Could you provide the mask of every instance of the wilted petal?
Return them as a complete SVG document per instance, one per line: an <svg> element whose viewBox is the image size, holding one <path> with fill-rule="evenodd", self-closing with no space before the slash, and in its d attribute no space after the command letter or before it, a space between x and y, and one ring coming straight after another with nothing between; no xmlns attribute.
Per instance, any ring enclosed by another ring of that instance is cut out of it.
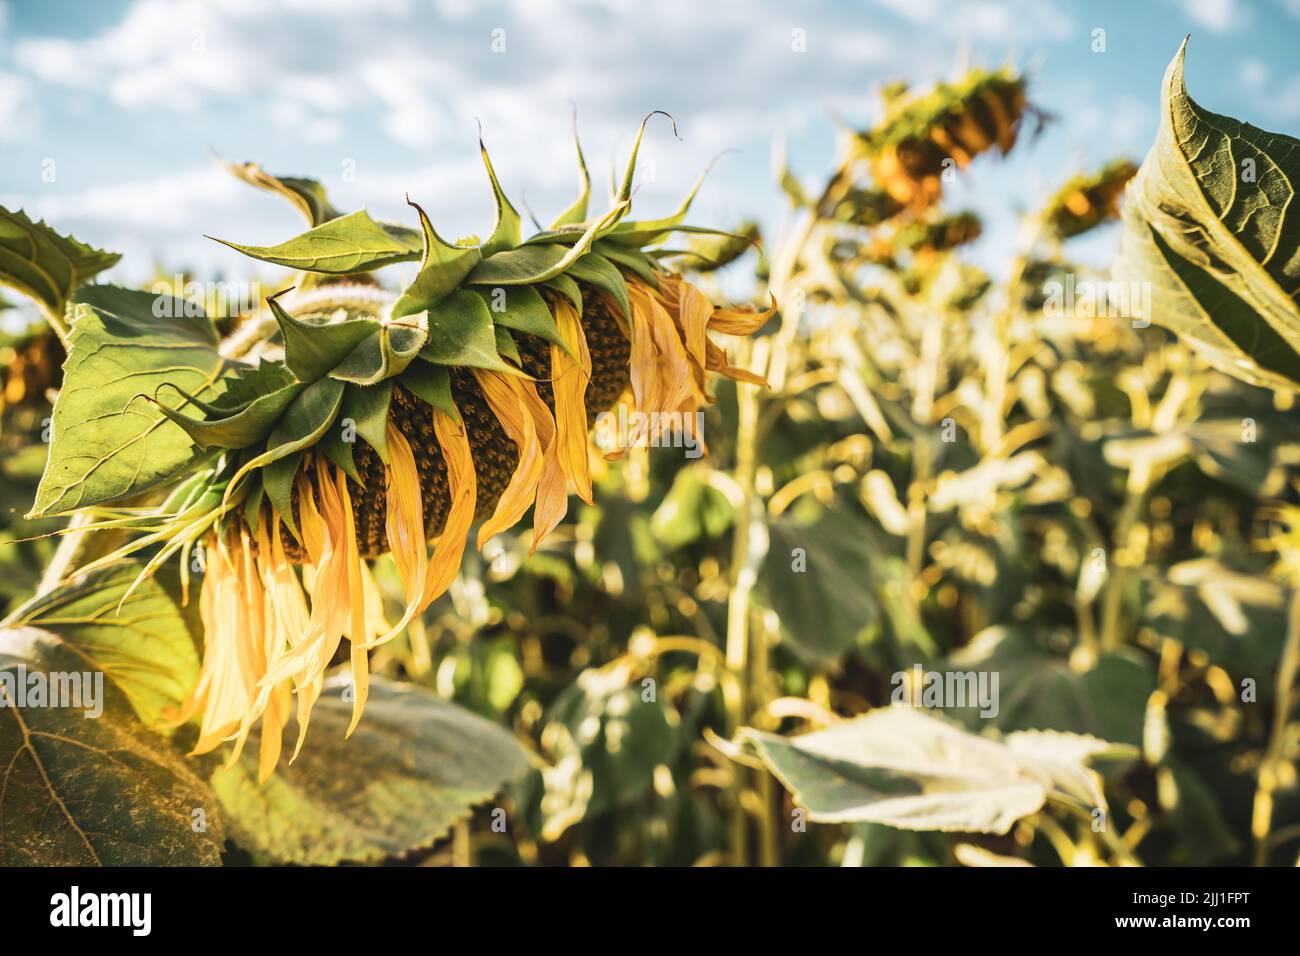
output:
<svg viewBox="0 0 1300 956"><path fill-rule="evenodd" d="M708 324L708 330L725 334L740 335L749 335L760 328L775 315L777 308L775 297L771 297L771 304L768 310L760 312L750 307L738 308L718 308L714 310Z"/></svg>
<svg viewBox="0 0 1300 956"><path fill-rule="evenodd" d="M593 504L588 441L589 435L585 395L592 371L591 356L578 312L568 299L561 298L554 303L553 312L561 338L568 347L568 351L553 343L551 347L551 369L559 459L564 472L572 482L579 497L588 504Z"/></svg>
<svg viewBox="0 0 1300 956"><path fill-rule="evenodd" d="M499 500L493 514L479 529L477 543L480 549L487 540L517 523L534 501L543 468L543 447L538 437L534 417L527 405L521 378L500 373L475 369L474 373L487 402L508 436L517 446L519 458L515 471Z"/></svg>
<svg viewBox="0 0 1300 956"><path fill-rule="evenodd" d="M468 531L473 521L477 496L476 478L468 439L463 423L456 421L440 409L434 408L434 429L447 467L450 498L450 506L445 525L437 541L430 559L424 599L425 607L446 591L459 571Z"/></svg>

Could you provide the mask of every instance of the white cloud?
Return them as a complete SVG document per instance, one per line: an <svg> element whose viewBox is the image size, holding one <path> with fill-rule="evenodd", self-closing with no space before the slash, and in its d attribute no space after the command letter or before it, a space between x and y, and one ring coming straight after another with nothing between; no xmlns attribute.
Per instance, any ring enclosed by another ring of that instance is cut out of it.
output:
<svg viewBox="0 0 1300 956"><path fill-rule="evenodd" d="M1237 5L1234 0L1182 0L1182 6L1186 15L1194 21L1217 33L1222 33L1241 26L1245 14Z"/></svg>
<svg viewBox="0 0 1300 956"><path fill-rule="evenodd" d="M24 138L29 133L33 120L29 106L31 93L31 84L24 76L0 70L0 140Z"/></svg>
<svg viewBox="0 0 1300 956"><path fill-rule="evenodd" d="M32 214L54 222L76 220L112 223L116 225L153 229L167 229L171 223L190 225L201 220L203 210L222 207L246 188L215 164L183 170L173 174L134 181L119 182L73 191L64 191L58 188L57 181L48 190L22 197L5 197L4 203L24 206Z"/></svg>
<svg viewBox="0 0 1300 956"><path fill-rule="evenodd" d="M1241 63L1238 69L1238 78L1242 86L1252 94L1252 102L1261 114L1282 121L1300 119L1300 74L1279 78L1261 60L1247 59Z"/></svg>
<svg viewBox="0 0 1300 956"><path fill-rule="evenodd" d="M912 22L925 25L949 37L1009 45L1065 39L1073 30L1073 19L1061 5L1053 0L930 0L881 0L882 4L897 15Z"/></svg>
<svg viewBox="0 0 1300 956"><path fill-rule="evenodd" d="M1269 72L1265 64L1256 59L1251 59L1242 62L1239 69L1239 77L1242 84L1249 90L1257 92L1264 88L1268 82Z"/></svg>

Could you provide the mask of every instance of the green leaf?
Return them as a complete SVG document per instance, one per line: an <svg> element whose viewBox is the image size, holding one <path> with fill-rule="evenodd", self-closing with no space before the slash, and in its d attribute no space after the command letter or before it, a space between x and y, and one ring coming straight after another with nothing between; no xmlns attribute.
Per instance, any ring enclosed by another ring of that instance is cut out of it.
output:
<svg viewBox="0 0 1300 956"><path fill-rule="evenodd" d="M324 378L310 384L291 403L267 439L266 450L241 466L229 483L227 495L233 493L244 476L253 471L311 447L319 441L333 422L338 418L346 383L332 378Z"/></svg>
<svg viewBox="0 0 1300 956"><path fill-rule="evenodd" d="M261 472L262 488L272 508L278 515L295 539L301 542L301 538L294 515L293 502L293 484L306 452L299 451L279 459L265 466ZM349 454L348 463L352 467L343 469L352 476L356 473Z"/></svg>
<svg viewBox="0 0 1300 956"><path fill-rule="evenodd" d="M511 334L507 329L500 327L494 329L498 354L512 363L516 366L522 365L522 360L516 344Z"/></svg>
<svg viewBox="0 0 1300 956"><path fill-rule="evenodd" d="M581 257L569 268L568 273L573 279L591 284L611 295L622 310L624 317L631 316L630 303L625 280L621 272L610 261L599 255L593 253Z"/></svg>
<svg viewBox="0 0 1300 956"><path fill-rule="evenodd" d="M187 316L182 300L105 286L88 286L77 294L69 355L64 367L64 385L54 406L51 450L31 514L37 517L65 513L78 508L128 499L176 479L202 457L184 430L139 395L151 395L175 408L183 399L179 394L157 392L166 383L199 397L214 397L225 366L211 321L205 316ZM159 318L155 311L174 316Z"/></svg>
<svg viewBox="0 0 1300 956"><path fill-rule="evenodd" d="M1177 333L1222 371L1256 384L1300 389L1300 212L1295 201L1296 184L1300 181L1300 141L1204 110L1187 95L1183 72L1186 41L1165 72L1161 93L1160 125L1155 144L1128 189L1121 251L1114 270L1117 280L1150 284L1151 319Z"/></svg>
<svg viewBox="0 0 1300 956"><path fill-rule="evenodd" d="M427 361L436 364L478 367L508 372L514 371L502 361L497 351L495 334L491 315L483 299L470 290L460 288L429 311L428 340L419 355Z"/></svg>
<svg viewBox="0 0 1300 956"><path fill-rule="evenodd" d="M741 740L753 748L815 822L875 822L902 829L1006 833L1016 821L1041 809L1049 796L1072 801L1088 809L1106 806L1098 779L1083 763L1090 757L1117 752L1113 745L1092 737L1044 732L1013 734L1001 742L973 735L914 709L887 708L798 737L781 737L749 729L742 730Z"/></svg>
<svg viewBox="0 0 1300 956"><path fill-rule="evenodd" d="M638 806L652 793L655 767L671 763L677 743L675 728L680 725L680 717L665 700L644 700L640 687L627 686L618 671L586 670L556 697L547 714L545 743L550 765L524 783L525 794L539 783L546 789L540 803L544 819L542 837L553 842L571 825L593 815Z"/></svg>
<svg viewBox="0 0 1300 956"><path fill-rule="evenodd" d="M593 252L636 275L653 288L658 288L658 278L660 271L657 260L637 249L623 248L606 240L601 240L594 245Z"/></svg>
<svg viewBox="0 0 1300 956"><path fill-rule="evenodd" d="M543 284L562 294L569 299L581 315L583 309L583 300L581 289L573 279L567 275L562 274L555 276Z"/></svg>
<svg viewBox="0 0 1300 956"><path fill-rule="evenodd" d="M268 461L284 457L294 452L308 448L318 441L326 429L337 419L342 402L344 383L328 378L310 384L290 405L272 432L267 442Z"/></svg>
<svg viewBox="0 0 1300 956"><path fill-rule="evenodd" d="M519 248L498 252L482 261L469 275L466 281L470 284L491 286L532 285L548 281L567 271L587 253L603 228L618 219L631 204L622 200L602 218L593 222L571 247L555 244L527 244Z"/></svg>
<svg viewBox="0 0 1300 956"><path fill-rule="evenodd" d="M373 386L347 385L340 418L351 420L355 425L356 433L374 448L384 463L388 463L388 451L385 428L392 396L392 383L387 381Z"/></svg>
<svg viewBox="0 0 1300 956"><path fill-rule="evenodd" d="M164 568L142 582L123 600L144 566L142 562L128 559L103 569L80 576L28 601L4 621L9 648L19 645L21 637L29 637L41 644L41 660L73 669L94 669L115 685L143 724L155 729L164 719L163 709L178 707L187 699L198 677L199 661L196 646L202 626L197 619L197 605L181 608L179 580L174 568Z"/></svg>
<svg viewBox="0 0 1300 956"><path fill-rule="evenodd" d="M659 241L680 228L695 198L712 168L711 161L702 172L687 195L677 209L669 216L654 220L632 221L621 222L609 235L610 242L639 248Z"/></svg>
<svg viewBox="0 0 1300 956"><path fill-rule="evenodd" d="M1029 629L994 626L976 635L968 645L950 657L943 671L998 674L997 714L983 715L979 704L944 711L949 716L962 719L972 729L990 726L1006 731L1036 728L1090 734L1122 744L1141 744L1144 712L1155 685L1155 675L1145 659L1127 650L1103 654L1086 670L1072 666L1067 656L1042 646Z"/></svg>
<svg viewBox="0 0 1300 956"><path fill-rule="evenodd" d="M483 143L480 138L480 151L492 188L496 205L497 219L492 233L487 241L482 244L481 251L484 258L488 257L496 252L516 248L521 242L521 222L520 217L505 195Z"/></svg>
<svg viewBox="0 0 1300 956"><path fill-rule="evenodd" d="M423 255L420 270L412 284L404 291L394 306L391 314L394 320L425 311L442 300L460 286L470 272L482 261L484 254L480 248L449 244L439 236L422 208L408 199L419 215L422 233Z"/></svg>
<svg viewBox="0 0 1300 956"><path fill-rule="evenodd" d="M187 761L138 721L131 708L149 720L187 694L198 672L197 655L183 613L161 583L145 582L125 603L119 620L113 620L115 606L134 574L134 563L89 576L29 603L0 634L0 794L0 865L85 866L219 865L225 835L217 797ZM25 686L29 695L40 685L68 690L52 707L21 699L18 687Z"/></svg>
<svg viewBox="0 0 1300 956"><path fill-rule="evenodd" d="M205 403L177 389L186 398L207 414L206 418L195 418L161 404L157 406L167 417L184 429L194 443L205 448L217 447L231 449L248 447L264 439L287 407L305 387L304 383L296 382L284 366L274 363L263 363L255 367L242 367L227 379L226 391L213 403Z"/></svg>
<svg viewBox="0 0 1300 956"><path fill-rule="evenodd" d="M546 302L533 286L502 286L495 289L475 288L471 290L483 299L489 310L494 325L534 335L569 351L560 334L554 318Z"/></svg>
<svg viewBox="0 0 1300 956"><path fill-rule="evenodd" d="M364 209L354 213L330 220L286 242L270 247L246 246L210 237L252 258L299 270L329 274L346 274L368 271L392 264L419 258L422 250L422 238L416 231L403 226L375 222Z"/></svg>
<svg viewBox="0 0 1300 956"><path fill-rule="evenodd" d="M351 718L352 703L344 699L347 680L330 678L314 710L307 744L293 764L282 764L264 786L257 785L257 743L251 740L236 766L216 771L212 779L234 841L243 847L285 863L324 865L342 862L375 862L428 846L527 768L527 754L507 731L420 688L373 677L364 719L350 739L343 739Z"/></svg>
<svg viewBox="0 0 1300 956"><path fill-rule="evenodd" d="M880 609L870 590L862 586L863 569L870 566L876 546L866 527L865 517L840 507L824 513L811 523L802 520L802 515L786 514L772 522L770 529L770 547L760 571L759 581L764 602L779 616L781 638L806 660L823 665L834 663L856 645L880 617Z"/></svg>
<svg viewBox="0 0 1300 956"><path fill-rule="evenodd" d="M701 539L714 539L724 534L734 524L734 509L726 497L708 483L706 469L687 467L679 470L670 489L651 518L650 528L656 539L665 549L674 550L685 547Z"/></svg>
<svg viewBox="0 0 1300 956"><path fill-rule="evenodd" d="M1159 637L1167 637L1208 655L1210 661L1234 674L1255 674L1275 666L1282 652L1286 634L1285 589L1280 581L1269 579L1267 564L1254 555L1231 563L1211 558L1198 558L1173 564L1143 579L1140 605L1143 625Z"/></svg>
<svg viewBox="0 0 1300 956"><path fill-rule="evenodd" d="M636 165L640 148L648 122L655 115L664 115L673 125L674 136L676 133L676 125L670 114L660 110L655 110L646 114L641 123L633 144L621 183L614 194L613 209L598 223L599 227L596 238L610 233L615 230L625 214L630 208Z"/></svg>
<svg viewBox="0 0 1300 956"><path fill-rule="evenodd" d="M99 250L56 232L43 222L33 222L23 211L12 212L0 206L0 285L8 286L36 300L52 315L61 318L75 290L94 276L117 263L121 255Z"/></svg>
<svg viewBox="0 0 1300 956"><path fill-rule="evenodd" d="M431 364L425 361L419 361L412 364L399 379L400 384L434 408L438 408L458 422L460 418L459 410L452 395L450 384L450 374L446 366Z"/></svg>
<svg viewBox="0 0 1300 956"><path fill-rule="evenodd" d="M428 339L423 320L416 321L409 318L400 323L385 322L373 333L357 345L330 373L332 377L362 385L372 385L400 373L414 360Z"/></svg>
<svg viewBox="0 0 1300 956"><path fill-rule="evenodd" d="M290 315L278 302L276 296L266 299L280 328L285 348L285 364L301 382L311 382L323 377L332 370L362 342L381 328L380 321L368 317L352 318L342 322L329 322L300 320Z"/></svg>

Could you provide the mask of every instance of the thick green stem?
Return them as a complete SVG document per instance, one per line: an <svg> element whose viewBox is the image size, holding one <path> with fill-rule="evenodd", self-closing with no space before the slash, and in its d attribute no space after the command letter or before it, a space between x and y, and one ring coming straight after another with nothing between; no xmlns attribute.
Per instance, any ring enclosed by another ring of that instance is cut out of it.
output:
<svg viewBox="0 0 1300 956"><path fill-rule="evenodd" d="M729 597L725 657L727 668L736 678L725 691L730 729L733 736L746 721L749 710L750 682L749 675L749 634L750 598L757 574L752 538L753 524L762 520L761 505L755 487L757 448L758 400L756 386L741 383L736 386L739 411L735 475L740 492L732 549L732 583ZM749 829L743 797L750 773L745 768L736 766L730 836L732 865L744 866L748 859Z"/></svg>

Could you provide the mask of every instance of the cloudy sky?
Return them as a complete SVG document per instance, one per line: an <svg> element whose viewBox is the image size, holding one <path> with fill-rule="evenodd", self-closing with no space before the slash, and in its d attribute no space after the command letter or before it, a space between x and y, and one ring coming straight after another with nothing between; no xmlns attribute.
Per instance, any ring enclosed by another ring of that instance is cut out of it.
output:
<svg viewBox="0 0 1300 956"><path fill-rule="evenodd" d="M300 230L297 214L274 198L237 183L212 164L210 150L232 160L260 160L270 171L319 177L345 211L366 206L378 217L409 219L404 193L423 204L444 234L484 233L491 225L492 204L475 146L478 121L508 193L547 222L571 200L574 181L568 105L575 102L588 159L600 184L613 157L624 155L641 115L654 108L674 114L681 140L663 122L650 128L636 210L642 216L669 210L708 160L726 149L691 218L722 225L757 214L769 231L780 229L785 210L772 173L773 143L787 140L793 169L809 183L825 172L835 153L835 117L863 126L875 115L879 85L896 77L922 82L949 74L962 57L992 65L1010 59L1033 70L1031 100L1058 118L1040 139L1005 162L980 160L955 192L953 204L983 211L993 224L977 255L989 265L1006 257L1018 210L1034 204L1069 174L1122 153L1140 160L1154 135L1159 78L1183 35L1190 32L1188 88L1205 105L1293 135L1300 129L1300 0L1091 0L823 0L796 4L777 0L556 0L0 0L0 205L24 208L85 240L128 254L110 277L144 279L156 262L213 277L244 268L242 257L202 237L207 234L249 243L274 243ZM1106 51L1092 52L1094 29L1106 30ZM1105 237L1084 252L1104 259Z"/></svg>

